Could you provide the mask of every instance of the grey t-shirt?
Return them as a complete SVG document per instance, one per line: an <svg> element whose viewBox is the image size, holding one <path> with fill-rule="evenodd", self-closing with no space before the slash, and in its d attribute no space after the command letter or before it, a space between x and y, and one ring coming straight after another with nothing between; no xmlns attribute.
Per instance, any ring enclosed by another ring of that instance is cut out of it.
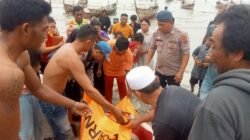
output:
<svg viewBox="0 0 250 140"><path fill-rule="evenodd" d="M167 86L166 88L162 90L161 94L158 99L156 107L155 115L152 123L153 125L153 129L155 137L155 140L186 140L189 134L190 129L191 129L195 114L195 110L199 103L200 103L200 99L198 98L189 91L183 88L175 86Z"/></svg>
<svg viewBox="0 0 250 140"><path fill-rule="evenodd" d="M192 57L197 57L197 59L201 61L203 64L204 62L205 56L207 55L209 48L205 45L201 45L195 49L192 55L194 56ZM192 70L191 75L192 77L200 80L203 80L206 74L207 70L208 69L201 66L197 66L199 65L194 64L194 66Z"/></svg>

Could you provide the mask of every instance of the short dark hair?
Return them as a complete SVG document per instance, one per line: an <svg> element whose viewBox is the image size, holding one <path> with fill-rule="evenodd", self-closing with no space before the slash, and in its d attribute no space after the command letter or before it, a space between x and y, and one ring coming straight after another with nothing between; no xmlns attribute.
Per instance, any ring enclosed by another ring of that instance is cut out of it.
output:
<svg viewBox="0 0 250 140"><path fill-rule="evenodd" d="M90 25L95 26L101 26L101 22L99 20L95 19L93 19L90 23Z"/></svg>
<svg viewBox="0 0 250 140"><path fill-rule="evenodd" d="M81 26L79 30L78 31L77 35L77 39L82 40L88 39L90 38L92 39L97 38L98 33L95 27L91 25L88 24L86 25Z"/></svg>
<svg viewBox="0 0 250 140"><path fill-rule="evenodd" d="M48 23L56 23L56 22L53 17L49 16L48 19Z"/></svg>
<svg viewBox="0 0 250 140"><path fill-rule="evenodd" d="M125 13L123 13L122 12L121 17L123 16L127 17L129 16Z"/></svg>
<svg viewBox="0 0 250 140"><path fill-rule="evenodd" d="M129 43L128 39L124 37L121 37L117 39L116 44L115 44L118 51L123 51L128 49Z"/></svg>
<svg viewBox="0 0 250 140"><path fill-rule="evenodd" d="M66 43L71 43L75 41L77 37L78 31L78 29L74 29L69 36L66 41Z"/></svg>
<svg viewBox="0 0 250 140"><path fill-rule="evenodd" d="M147 94L151 94L152 93L160 87L160 83L158 79L156 77L155 80L150 84L144 88L137 91Z"/></svg>
<svg viewBox="0 0 250 140"><path fill-rule="evenodd" d="M130 21L136 21L137 19L137 15L131 15L130 19L132 20Z"/></svg>
<svg viewBox="0 0 250 140"><path fill-rule="evenodd" d="M32 67L35 67L39 65L40 64L41 52L40 50L28 50L28 51L30 58L30 63Z"/></svg>
<svg viewBox="0 0 250 140"><path fill-rule="evenodd" d="M134 41L137 41L141 43L144 41L144 37L142 33L136 33L134 37Z"/></svg>
<svg viewBox="0 0 250 140"><path fill-rule="evenodd" d="M74 6L73 9L73 15L78 11L83 11L83 8L80 6Z"/></svg>
<svg viewBox="0 0 250 140"><path fill-rule="evenodd" d="M213 21L210 22L209 25L213 24L217 25L222 22L220 18L220 17L222 13L220 13L216 15Z"/></svg>
<svg viewBox="0 0 250 140"><path fill-rule="evenodd" d="M150 21L147 19L143 19L139 21L141 22L139 23L142 23L144 21L149 25L150 25Z"/></svg>
<svg viewBox="0 0 250 140"><path fill-rule="evenodd" d="M220 25L221 22L224 26L222 41L222 45L226 52L228 53L237 52L242 50L244 53L243 59L249 61L250 59L250 23L250 6L248 5L235 5L226 10L222 13L220 15L217 20L217 21Z"/></svg>
<svg viewBox="0 0 250 140"><path fill-rule="evenodd" d="M48 16L51 11L51 7L49 3L48 3L43 0L1 0L0 5L0 24L1 30L10 31L14 30L17 26L25 22L38 22L42 20L45 16Z"/></svg>

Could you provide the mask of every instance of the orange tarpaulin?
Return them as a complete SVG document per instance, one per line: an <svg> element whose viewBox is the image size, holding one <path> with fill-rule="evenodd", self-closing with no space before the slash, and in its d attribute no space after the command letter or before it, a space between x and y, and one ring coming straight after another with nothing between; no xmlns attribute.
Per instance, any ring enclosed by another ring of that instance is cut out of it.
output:
<svg viewBox="0 0 250 140"><path fill-rule="evenodd" d="M91 108L92 108L93 112L92 116L88 115L82 117L81 126L81 134L80 136L81 140L130 140L132 135L132 131L128 126L130 125L121 125L118 123L114 121L114 117L111 117L111 113L108 117L107 115L108 114L104 112L102 107L93 101L85 94L84 93L84 98ZM137 116L136 110L135 109L130 101L127 97L126 97L121 100L117 106L119 108L127 114L126 116L128 117L128 114L132 114Z"/></svg>

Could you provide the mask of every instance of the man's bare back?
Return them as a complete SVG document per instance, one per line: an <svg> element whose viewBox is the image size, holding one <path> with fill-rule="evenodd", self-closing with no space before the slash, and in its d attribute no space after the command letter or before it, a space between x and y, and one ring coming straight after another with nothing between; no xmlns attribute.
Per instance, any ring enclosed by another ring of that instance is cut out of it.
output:
<svg viewBox="0 0 250 140"><path fill-rule="evenodd" d="M70 65L72 62L73 61L80 61L80 58L76 52L72 46L71 48L71 44L65 44L55 53L50 61L46 67L44 72L43 81L45 85L47 85L59 93L63 93L67 83L67 81L71 76L72 78L72 74L69 69Z"/></svg>

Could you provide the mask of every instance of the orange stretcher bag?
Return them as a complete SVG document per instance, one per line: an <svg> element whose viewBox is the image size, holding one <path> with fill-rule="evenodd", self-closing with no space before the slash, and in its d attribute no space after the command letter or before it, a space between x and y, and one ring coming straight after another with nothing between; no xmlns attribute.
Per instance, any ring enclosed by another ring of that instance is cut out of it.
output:
<svg viewBox="0 0 250 140"><path fill-rule="evenodd" d="M131 140L132 135L132 131L129 127L129 124L125 125L122 125L116 122L114 118L111 114L107 115L108 114L103 111L103 108L84 94L85 98L84 98L92 109L93 113L92 115L87 115L82 117L81 126L80 139L83 140ZM118 103L117 107L121 109L125 112L125 116L127 117L132 114L136 116L137 116L136 110L131 102L128 98L129 97L125 97Z"/></svg>

